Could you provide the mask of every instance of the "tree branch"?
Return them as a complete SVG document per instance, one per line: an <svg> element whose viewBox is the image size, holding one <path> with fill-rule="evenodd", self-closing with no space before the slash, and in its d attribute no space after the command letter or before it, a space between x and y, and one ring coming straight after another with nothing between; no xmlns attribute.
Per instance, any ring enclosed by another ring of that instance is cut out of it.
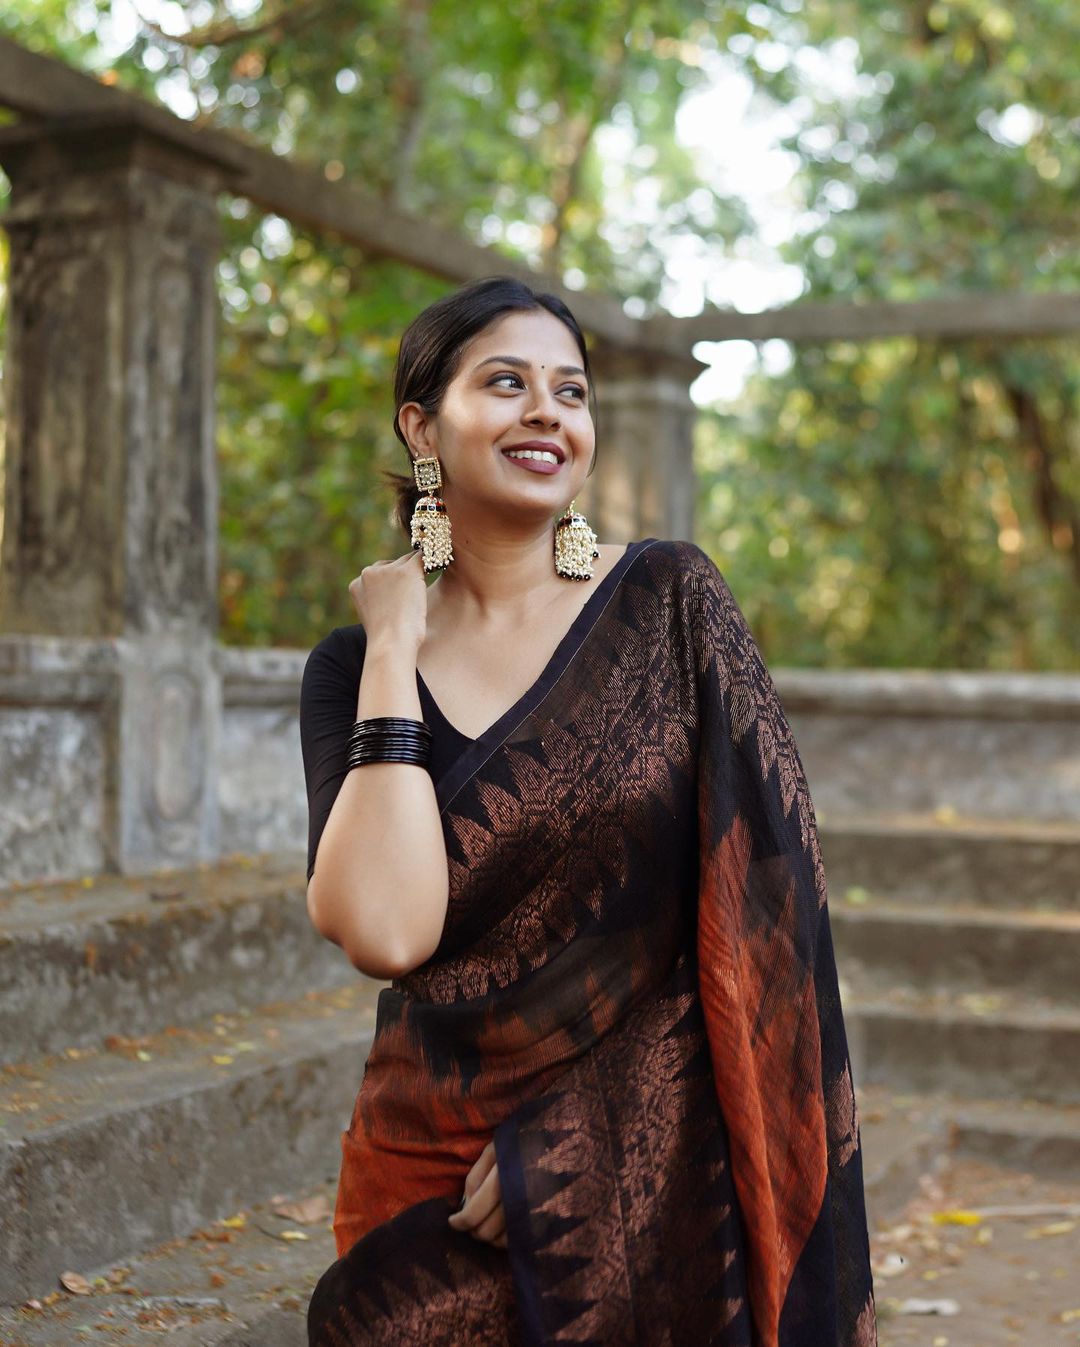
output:
<svg viewBox="0 0 1080 1347"><path fill-rule="evenodd" d="M404 34L401 50L402 59L391 83L391 96L398 113L399 127L397 149L388 166L392 173L384 182L383 198L398 206L406 202L420 140L426 106L427 77L431 64L429 22L430 16L430 0L404 0L402 17Z"/></svg>
<svg viewBox="0 0 1080 1347"><path fill-rule="evenodd" d="M541 243L541 265L544 270L557 271L561 245L569 210L578 193L586 152L597 128L613 107L620 91L627 52L625 38L630 28L635 7L633 0L628 0L597 76L589 112L565 119L566 133L562 140L561 168L553 173L550 196L556 210L552 219L544 228Z"/></svg>
<svg viewBox="0 0 1080 1347"><path fill-rule="evenodd" d="M1055 450L1035 397L1028 389L1005 382L1004 387L1015 417L1020 439L1027 451L1027 458L1034 472L1034 501L1037 512L1045 528L1052 548L1068 551L1076 583L1080 586L1080 511L1059 486L1055 477Z"/></svg>
<svg viewBox="0 0 1080 1347"><path fill-rule="evenodd" d="M163 39L190 48L200 49L209 46L224 46L237 41L247 40L272 30L282 33L298 29L340 5L343 0L300 0L296 3L289 4L284 1L270 17L249 25L242 25L229 21L218 21L180 35L167 32L156 23L142 15L136 7L136 12L142 25Z"/></svg>

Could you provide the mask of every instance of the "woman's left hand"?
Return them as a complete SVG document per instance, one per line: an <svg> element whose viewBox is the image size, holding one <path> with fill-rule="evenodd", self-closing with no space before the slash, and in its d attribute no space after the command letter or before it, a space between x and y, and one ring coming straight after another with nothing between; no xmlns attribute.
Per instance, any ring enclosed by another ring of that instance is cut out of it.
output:
<svg viewBox="0 0 1080 1347"><path fill-rule="evenodd" d="M448 1218L452 1228L490 1242L501 1248L507 1248L506 1225L493 1140L487 1144L466 1177L464 1206Z"/></svg>

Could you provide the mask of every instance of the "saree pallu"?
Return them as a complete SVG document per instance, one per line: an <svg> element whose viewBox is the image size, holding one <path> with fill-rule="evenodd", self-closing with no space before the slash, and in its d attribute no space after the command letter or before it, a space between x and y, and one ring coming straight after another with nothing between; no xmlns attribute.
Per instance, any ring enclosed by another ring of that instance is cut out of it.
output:
<svg viewBox="0 0 1080 1347"><path fill-rule="evenodd" d="M779 1347L872 1347L876 1339L857 1112L838 991L816 822L800 759L771 679L739 608L715 563L695 544L649 538L632 544L588 599L537 682L435 780L451 883L441 944L428 961L380 992L375 1033L343 1148L334 1225L338 1258L318 1282L308 1310L309 1344L422 1344ZM507 1250L448 1227L470 1167L493 1138L507 1228ZM342 709L345 743L355 704Z"/></svg>

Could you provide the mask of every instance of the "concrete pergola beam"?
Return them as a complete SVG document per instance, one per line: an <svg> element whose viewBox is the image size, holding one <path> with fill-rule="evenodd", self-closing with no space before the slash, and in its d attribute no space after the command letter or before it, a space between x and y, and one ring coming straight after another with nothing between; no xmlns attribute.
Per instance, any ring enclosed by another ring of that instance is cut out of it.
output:
<svg viewBox="0 0 1080 1347"><path fill-rule="evenodd" d="M686 348L696 343L735 340L762 341L777 338L791 342L860 341L893 336L909 336L925 339L1013 339L1022 337L1062 335L1080 333L1080 294L1032 294L1019 291L990 294L960 294L916 301L802 302L748 314L711 308L699 315L681 318L660 314L648 320L651 337L665 344L679 336Z"/></svg>
<svg viewBox="0 0 1080 1347"><path fill-rule="evenodd" d="M696 342L783 339L791 342L854 341L898 335L946 339L999 339L1068 334L1080 331L1080 295L1013 293L951 295L924 300L817 303L794 303L751 315L712 307L690 318L661 314L635 320L612 297L568 289L559 278L541 273L403 211L343 181L329 181L317 166L300 164L237 137L189 123L168 111L0 38L0 104L32 118L98 113L129 116L140 126L229 168L228 188L267 210L315 231L332 231L344 240L452 282L464 282L498 271L562 296L591 334L625 350L651 351L664 356L686 357Z"/></svg>
<svg viewBox="0 0 1080 1347"><path fill-rule="evenodd" d="M399 209L343 181L330 181L318 167L297 163L235 136L195 125L124 91L105 85L54 60L27 51L6 39L0 39L0 103L27 117L49 119L97 115L126 120L190 152L219 163L226 171L225 188L299 225L318 231L331 231L344 240L451 282L465 282L497 272L515 277L564 298L586 330L621 347L655 349L681 356L687 347L678 334L652 341L645 323L628 315L614 298L566 288L559 278L541 273Z"/></svg>

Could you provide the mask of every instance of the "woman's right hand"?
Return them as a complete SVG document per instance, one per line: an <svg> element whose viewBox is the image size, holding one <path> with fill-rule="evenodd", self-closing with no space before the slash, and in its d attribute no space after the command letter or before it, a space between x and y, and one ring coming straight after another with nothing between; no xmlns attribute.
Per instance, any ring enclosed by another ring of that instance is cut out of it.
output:
<svg viewBox="0 0 1080 1347"><path fill-rule="evenodd" d="M407 553L393 560L378 560L363 568L360 574L350 582L349 593L359 620L363 624L368 647L378 644L400 645L404 641L413 652L418 652L426 636L427 599L422 557L420 549L412 549Z"/></svg>

